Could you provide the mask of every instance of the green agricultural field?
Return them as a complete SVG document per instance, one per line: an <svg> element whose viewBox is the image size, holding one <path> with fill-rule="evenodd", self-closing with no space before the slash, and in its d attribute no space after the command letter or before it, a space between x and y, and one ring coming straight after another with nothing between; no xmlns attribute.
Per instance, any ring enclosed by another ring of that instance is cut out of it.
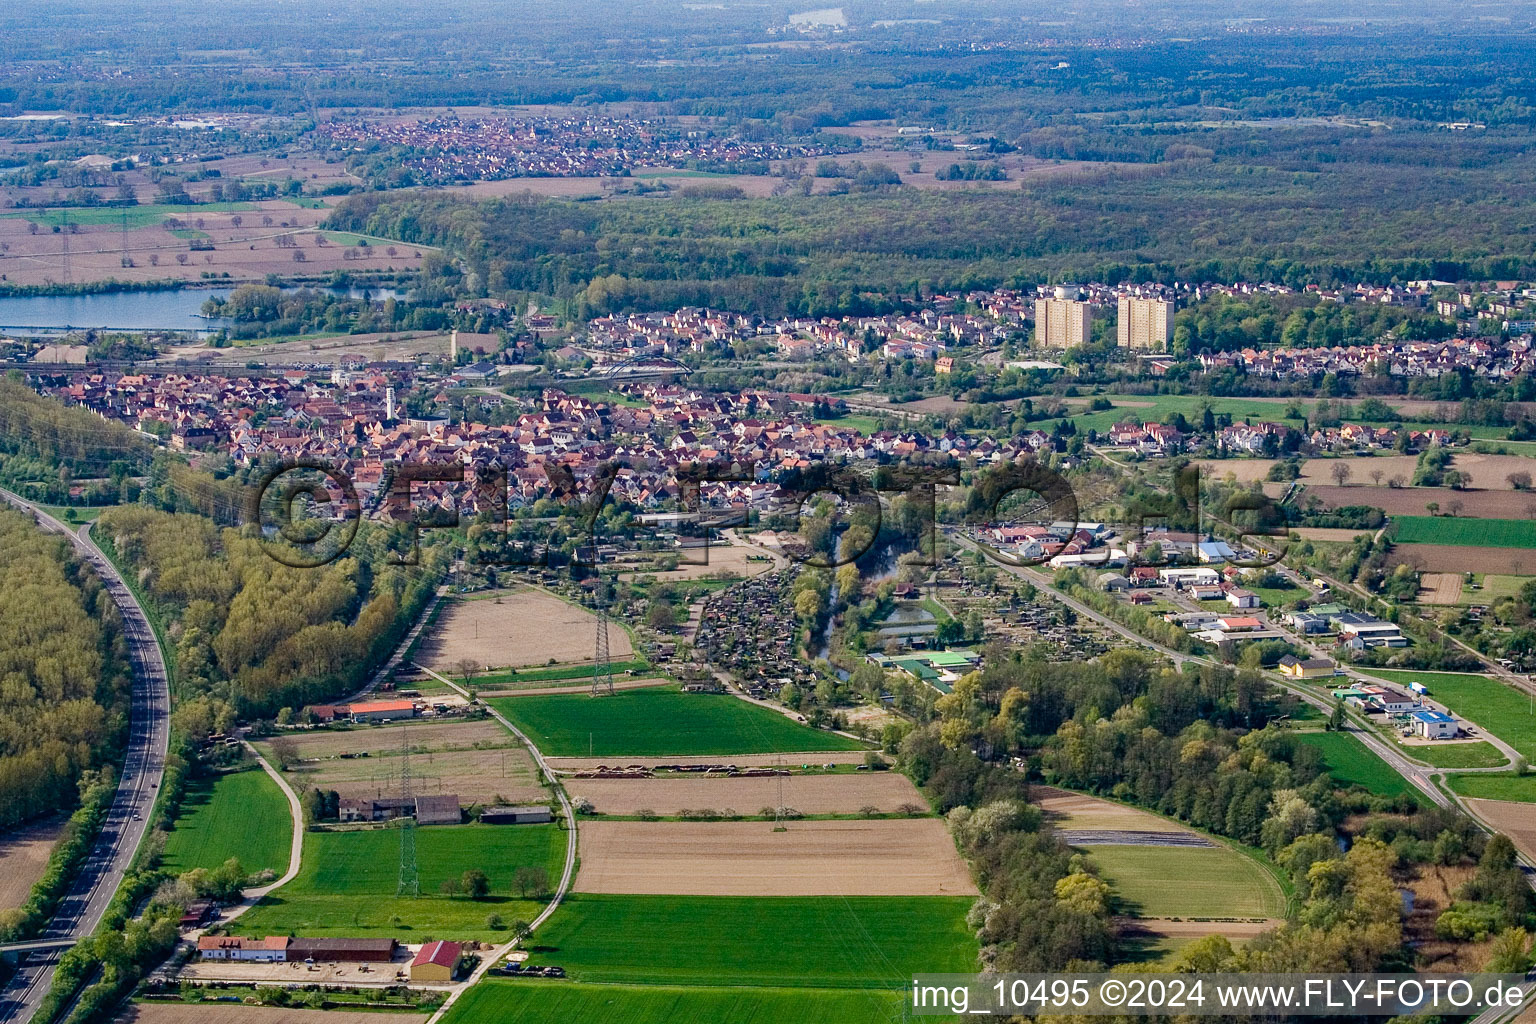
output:
<svg viewBox="0 0 1536 1024"><path fill-rule="evenodd" d="M1455 714L1465 718L1514 747L1530 760L1536 763L1536 711L1531 696L1485 675L1371 669L1368 673L1401 684L1420 682L1430 689L1430 699L1445 705ZM1444 767L1459 766L1434 761ZM1502 764L1502 758L1492 764Z"/></svg>
<svg viewBox="0 0 1536 1024"><path fill-rule="evenodd" d="M1368 748L1354 735L1341 732L1311 732L1298 734L1296 740L1319 749L1332 778L1343 785L1357 784L1375 794L1394 797L1415 791L1411 784Z"/></svg>
<svg viewBox="0 0 1536 1024"><path fill-rule="evenodd" d="M799 986L848 988L902 988L918 972L974 972L979 946L963 921L972 899L944 897L761 897L643 896L581 894L570 898L537 937L539 961L564 965L576 981L604 983L643 983L697 986L724 984L773 987L792 979ZM629 941L624 936L644 936L644 942Z"/></svg>
<svg viewBox="0 0 1536 1024"><path fill-rule="evenodd" d="M1536 548L1536 522L1523 520L1470 518L1443 516L1399 516L1392 518L1395 525L1395 542L1401 544L1421 543L1425 544L1522 549Z"/></svg>
<svg viewBox="0 0 1536 1024"><path fill-rule="evenodd" d="M490 703L527 734L545 756L637 756L710 755L864 749L857 741L799 724L778 713L727 694L683 694L676 685L627 690L597 698L582 693L493 699Z"/></svg>
<svg viewBox="0 0 1536 1024"><path fill-rule="evenodd" d="M516 671L502 670L475 677L469 685L482 690L516 687L536 682L567 683L573 681L587 681L592 678L593 668L590 664L581 666L551 667L535 666ZM630 671L638 674L651 672L653 668L650 663L644 660L612 662L612 670L616 677Z"/></svg>
<svg viewBox="0 0 1536 1024"><path fill-rule="evenodd" d="M237 202L233 203L207 203L191 205L145 205L116 208L82 208L35 210L0 214L5 217L21 217L50 229L66 222L83 226L121 226L126 215L129 228L141 228L160 224L166 217L191 218L204 213L245 212L256 208L250 203Z"/></svg>
<svg viewBox="0 0 1536 1024"><path fill-rule="evenodd" d="M497 826L465 825L424 827L415 830L421 897L396 897L399 874L400 831L394 827L360 831L314 832L306 834L302 869L293 881L267 897L239 920L242 934L296 934L310 936L393 936L409 942L423 937L507 941L507 933L485 927L488 914L499 913L507 924L517 919L532 920L542 905L516 897L511 888L514 870L524 865L545 867L552 887L558 881L566 843L565 833L556 826ZM443 881L459 878L469 868L486 871L493 894L482 901L440 894Z"/></svg>
<svg viewBox="0 0 1536 1024"><path fill-rule="evenodd" d="M1228 847L1203 848L1114 845L1086 847L1085 851L1111 885L1125 910L1143 917L1284 917L1286 901L1277 881L1255 861Z"/></svg>
<svg viewBox="0 0 1536 1024"><path fill-rule="evenodd" d="M1536 775L1516 776L1512 774L1460 774L1447 777L1450 787L1463 797L1536 803Z"/></svg>
<svg viewBox="0 0 1536 1024"><path fill-rule="evenodd" d="M249 873L270 869L281 875L289 866L292 831L292 819L288 802L278 785L258 767L212 777L199 777L189 781L180 814L167 837L163 863L167 870L178 872L199 868L215 868L234 856Z"/></svg>
<svg viewBox="0 0 1536 1024"><path fill-rule="evenodd" d="M600 985L560 982L491 979L474 986L449 1012L443 1024L615 1024L884 1024L903 1018L908 996L901 992L778 988L719 988ZM955 1021L958 1017L924 1016L923 1021Z"/></svg>
<svg viewBox="0 0 1536 1024"><path fill-rule="evenodd" d="M838 417L818 417L817 422L828 424L840 429L853 429L866 437L882 429L882 420L876 416L860 414L849 414Z"/></svg>

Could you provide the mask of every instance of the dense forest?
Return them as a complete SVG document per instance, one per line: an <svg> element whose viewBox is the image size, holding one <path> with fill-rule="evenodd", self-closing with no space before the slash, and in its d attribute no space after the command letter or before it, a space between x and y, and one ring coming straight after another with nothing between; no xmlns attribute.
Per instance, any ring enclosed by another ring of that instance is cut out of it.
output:
<svg viewBox="0 0 1536 1024"><path fill-rule="evenodd" d="M0 517L0 637L0 832L25 820L73 806L82 773L107 761L124 733L132 676L116 608L101 582L74 560L64 539L41 532L28 515L3 508Z"/></svg>
<svg viewBox="0 0 1536 1024"><path fill-rule="evenodd" d="M110 473L141 469L148 464L153 449L148 439L121 425L112 423L85 409L69 407L39 395L20 380L0 377L0 457L11 454L49 464L55 473L60 466L76 476L104 476Z"/></svg>
<svg viewBox="0 0 1536 1024"><path fill-rule="evenodd" d="M1536 269L1524 240L1536 226L1536 207L1514 197L1511 174L1536 156L1517 158L1498 171L1460 171L1454 211L1446 211L1445 184L1427 179L1420 168L1365 163L1336 165L1305 173L1218 164L1173 163L1132 174L1102 168L1028 179L1016 189L955 194L920 191L749 199L672 198L645 202L586 203L521 196L477 203L438 192L364 193L345 199L329 219L331 227L445 247L456 260L427 259L419 289L422 297L536 292L557 297L570 317L701 304L767 315L881 314L936 291L1033 286L1044 280L1280 282L1292 285L1532 277ZM1305 323L1290 329L1303 339L1345 335L1351 326Z"/></svg>
<svg viewBox="0 0 1536 1024"><path fill-rule="evenodd" d="M435 588L442 550L423 546L421 567L391 565L385 530L362 529L348 555L320 568L291 568L270 557L259 540L192 513L170 513L143 506L126 506L104 512L95 531L138 576L138 582L168 621L177 697L213 694L231 703L243 715L269 715L280 709L335 697L362 683L369 668L383 658Z"/></svg>

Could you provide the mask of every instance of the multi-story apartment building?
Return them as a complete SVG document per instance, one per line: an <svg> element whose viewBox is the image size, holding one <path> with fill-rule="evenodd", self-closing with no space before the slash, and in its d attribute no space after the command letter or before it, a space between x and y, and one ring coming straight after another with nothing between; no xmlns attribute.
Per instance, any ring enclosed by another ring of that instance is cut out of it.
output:
<svg viewBox="0 0 1536 1024"><path fill-rule="evenodd" d="M1174 333L1174 302L1166 299L1131 296L1121 296L1118 301L1118 342L1120 348L1166 352Z"/></svg>
<svg viewBox="0 0 1536 1024"><path fill-rule="evenodd" d="M1087 344L1091 339L1092 312L1088 303L1079 299L1078 288L1067 286L1057 286L1052 297L1037 298L1035 305L1035 347L1042 349L1063 349Z"/></svg>

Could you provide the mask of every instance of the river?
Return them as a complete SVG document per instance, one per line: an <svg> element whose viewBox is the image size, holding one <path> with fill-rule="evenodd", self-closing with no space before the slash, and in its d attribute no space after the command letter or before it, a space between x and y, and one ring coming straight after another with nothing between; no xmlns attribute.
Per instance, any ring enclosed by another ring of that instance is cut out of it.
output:
<svg viewBox="0 0 1536 1024"><path fill-rule="evenodd" d="M0 296L0 330L24 330L28 332L63 332L74 329L172 330L208 334L226 325L227 321L205 319L200 313L203 303L211 298L225 300L233 290L228 287L149 291L123 291L84 295ZM368 295L378 301L399 295L391 289L376 288L368 290ZM322 289L334 293L361 297L362 289Z"/></svg>

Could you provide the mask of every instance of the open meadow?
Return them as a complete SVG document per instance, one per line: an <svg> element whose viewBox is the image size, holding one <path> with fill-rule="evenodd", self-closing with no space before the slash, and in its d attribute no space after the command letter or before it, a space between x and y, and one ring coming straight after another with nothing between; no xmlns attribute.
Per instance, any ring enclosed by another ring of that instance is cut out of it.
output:
<svg viewBox="0 0 1536 1024"><path fill-rule="evenodd" d="M456 794L465 804L507 801L536 802L547 799L528 751L506 730L493 721L450 721L322 730L290 734L295 754L284 774L295 790L310 788L333 790L345 798L370 798L399 792L403 738L409 740L412 773L418 792ZM257 745L273 764L279 763L270 740Z"/></svg>
<svg viewBox="0 0 1536 1024"><path fill-rule="evenodd" d="M566 789L572 795L588 798L600 814L631 815L646 809L661 815L674 815L684 810L731 808L742 814L757 814L760 808L783 805L805 814L855 813L869 806L883 812L894 812L909 804L927 810L928 804L909 779L897 771L844 774L796 775L745 778L684 776L634 779L596 778L567 780Z"/></svg>
<svg viewBox="0 0 1536 1024"><path fill-rule="evenodd" d="M268 868L281 876L289 866L293 821L287 799L275 782L258 766L210 777L200 775L189 780L181 810L166 840L163 862L166 869L177 873L197 868L216 868L233 856L249 874Z"/></svg>
<svg viewBox="0 0 1536 1024"><path fill-rule="evenodd" d="M1481 799L1536 804L1536 774L1515 775L1506 773L1493 774L1484 773L1451 775L1446 781L1451 789L1463 796Z"/></svg>
<svg viewBox="0 0 1536 1024"><path fill-rule="evenodd" d="M536 936L538 961L562 964L578 982L774 986L790 981L808 987L899 988L922 972L966 972L975 970L978 947L964 920L971 899L923 897L774 898L582 894L572 897ZM625 936L645 936L645 942L624 941Z"/></svg>
<svg viewBox="0 0 1536 1024"><path fill-rule="evenodd" d="M557 662L591 662L594 655L596 616L584 609L538 589L522 588L493 596L446 602L434 626L425 635L415 660L451 677L453 664L466 658L485 668L522 667ZM610 657L617 662L634 657L630 639L624 629L609 627Z"/></svg>
<svg viewBox="0 0 1536 1024"><path fill-rule="evenodd" d="M1112 887L1122 912L1142 917L1210 917L1281 918L1285 914L1285 898L1276 880L1255 861L1228 847L1166 847L1119 845L1092 846L1085 851Z"/></svg>
<svg viewBox="0 0 1536 1024"><path fill-rule="evenodd" d="M581 824L582 860L575 887L580 892L663 895L815 896L906 896L975 895L976 887L943 822L936 818L790 821L778 832L772 822L672 822L588 821Z"/></svg>
<svg viewBox="0 0 1536 1024"><path fill-rule="evenodd" d="M1332 778L1342 785L1359 785L1377 795L1394 796L1414 792L1414 788L1399 774L1349 732L1318 732L1297 733L1295 739L1319 750Z"/></svg>
<svg viewBox="0 0 1536 1024"><path fill-rule="evenodd" d="M392 936L404 941L421 941L424 937L507 941L506 933L487 926L488 914L499 914L507 924L517 919L532 920L541 905L518 896L511 887L517 867L543 867L553 885L559 875L566 844L565 832L556 826L511 826L463 825L420 827L414 830L421 897L398 897L400 832L397 828L312 832L305 837L303 864L295 879L266 897L238 920L237 932L243 935L294 934L310 936ZM481 900L441 894L441 886L472 868L483 870L491 882L491 895Z"/></svg>
<svg viewBox="0 0 1536 1024"><path fill-rule="evenodd" d="M863 749L859 741L797 723L776 712L727 694L683 693L676 686L629 690L595 698L587 694L566 694L493 699L492 705L525 732L544 755L571 756L649 756L787 752Z"/></svg>

